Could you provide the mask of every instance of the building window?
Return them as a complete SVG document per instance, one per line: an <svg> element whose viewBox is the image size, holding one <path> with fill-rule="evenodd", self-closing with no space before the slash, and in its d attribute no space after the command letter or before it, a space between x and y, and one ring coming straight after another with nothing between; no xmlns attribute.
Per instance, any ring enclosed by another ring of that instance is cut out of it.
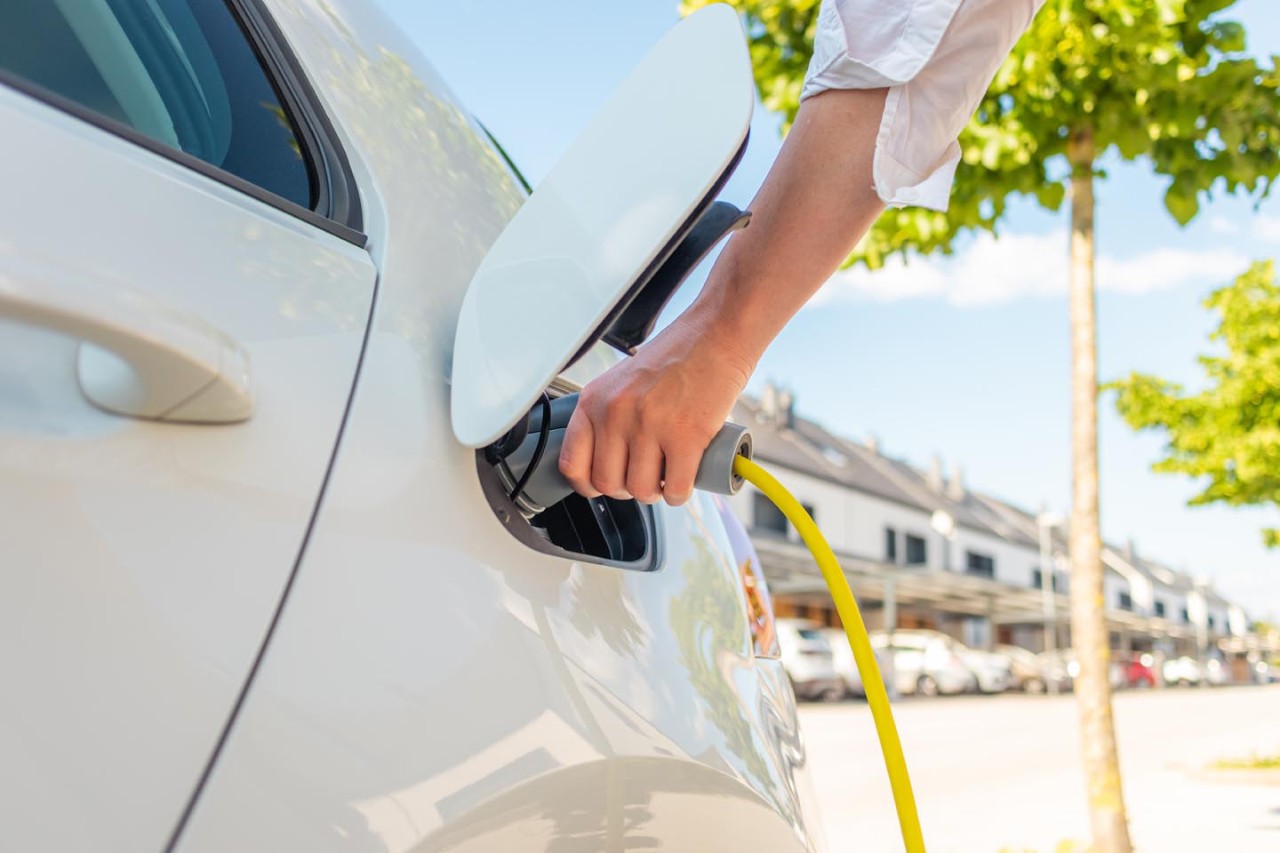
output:
<svg viewBox="0 0 1280 853"><path fill-rule="evenodd" d="M1038 589L1042 589L1044 583L1042 570L1038 567L1033 570L1032 586ZM1062 576L1056 572L1052 575L1052 589L1056 592L1060 591L1062 586Z"/></svg>
<svg viewBox="0 0 1280 853"><path fill-rule="evenodd" d="M990 556L969 551L966 554L966 571L971 574L989 578L994 578L994 559Z"/></svg>
<svg viewBox="0 0 1280 853"><path fill-rule="evenodd" d="M906 565L921 565L927 563L927 544L924 538L907 533L905 537Z"/></svg>
<svg viewBox="0 0 1280 853"><path fill-rule="evenodd" d="M753 528L756 532L780 534L785 535L787 531L787 521L785 515L763 494L756 492L753 496Z"/></svg>
<svg viewBox="0 0 1280 853"><path fill-rule="evenodd" d="M1154 605L1155 616L1159 618L1164 618L1166 614L1166 607L1164 602L1155 600Z"/></svg>
<svg viewBox="0 0 1280 853"><path fill-rule="evenodd" d="M1186 624L1190 624L1190 620L1188 611L1186 608L1182 608L1180 613L1181 617L1181 621Z"/></svg>
<svg viewBox="0 0 1280 853"><path fill-rule="evenodd" d="M886 562L897 564L897 533L895 529L886 526L885 531L885 548L884 553Z"/></svg>
<svg viewBox="0 0 1280 853"><path fill-rule="evenodd" d="M1207 618L1207 628L1211 631L1215 630L1215 618L1210 614Z"/></svg>
<svg viewBox="0 0 1280 853"><path fill-rule="evenodd" d="M1120 591L1118 597L1118 605L1121 610L1129 611L1133 611L1133 603L1130 592Z"/></svg>

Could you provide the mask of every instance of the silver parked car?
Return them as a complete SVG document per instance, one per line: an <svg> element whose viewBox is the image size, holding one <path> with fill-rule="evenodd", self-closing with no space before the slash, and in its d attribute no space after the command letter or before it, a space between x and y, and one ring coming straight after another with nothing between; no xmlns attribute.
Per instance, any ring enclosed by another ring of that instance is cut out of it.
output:
<svg viewBox="0 0 1280 853"><path fill-rule="evenodd" d="M1001 693L1010 688L1013 682L1011 658L1001 653L973 649L957 642L957 653L975 677L978 691L987 694Z"/></svg>
<svg viewBox="0 0 1280 853"><path fill-rule="evenodd" d="M847 695L864 697L866 692L863 682L846 635L843 629L826 629L824 633L832 649L834 667L843 682L844 690ZM892 656L884 649L874 649L882 680L887 688L892 682Z"/></svg>
<svg viewBox="0 0 1280 853"><path fill-rule="evenodd" d="M506 475L506 459L565 414L561 400L611 365L651 327L651 315L629 304L653 273L678 282L682 270L650 263L699 233L745 143L753 100L750 62L737 16L716 6L684 19L640 65L531 197L491 138L408 41L365 0L14 0L0 25L0 333L0 755L5 849L53 851L475 851L756 849L797 853L821 846L809 809L795 702L770 637L763 577L751 575L708 494L680 508L576 497L534 508Z"/></svg>
<svg viewBox="0 0 1280 853"><path fill-rule="evenodd" d="M1079 674L1079 664L1072 649L1056 649L1036 654L1037 661L1048 678L1057 682L1060 691L1069 692L1074 689L1074 682Z"/></svg>
<svg viewBox="0 0 1280 853"><path fill-rule="evenodd" d="M962 657L965 647L952 637L937 631L917 629L888 632L878 631L871 634L872 645L877 649L887 649L892 656L895 688L899 694L917 694L927 696L972 692L978 688L978 680Z"/></svg>
<svg viewBox="0 0 1280 853"><path fill-rule="evenodd" d="M1055 674L1048 662L1029 650L1019 646L997 644L993 650L1009 659L1012 679L1011 689L1033 694L1042 694L1052 685L1058 690L1063 690L1067 686L1062 675Z"/></svg>
<svg viewBox="0 0 1280 853"><path fill-rule="evenodd" d="M798 697L806 699L819 699L831 701L841 698L845 693L845 684L835 667L832 644L829 640L826 632L818 623L796 619L779 619L776 624L782 662Z"/></svg>
<svg viewBox="0 0 1280 853"><path fill-rule="evenodd" d="M1164 661L1162 675L1165 684L1180 686L1198 686L1202 684L1213 686L1220 686L1230 683L1229 669L1220 657L1210 656L1203 662L1189 656L1183 656Z"/></svg>

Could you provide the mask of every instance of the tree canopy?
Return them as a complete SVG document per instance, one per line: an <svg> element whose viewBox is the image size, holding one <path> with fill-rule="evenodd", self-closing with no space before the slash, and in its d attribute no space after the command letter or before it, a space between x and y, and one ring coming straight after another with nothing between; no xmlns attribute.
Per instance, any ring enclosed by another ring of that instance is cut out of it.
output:
<svg viewBox="0 0 1280 853"><path fill-rule="evenodd" d="M1185 224L1197 214L1202 197L1213 189L1265 194L1280 169L1280 80L1274 68L1247 56L1243 25L1219 17L1236 0L1049 0L998 72L981 104L960 138L964 158L957 172L950 208L945 214L914 208L887 210L848 261L877 267L891 251L949 252L958 233L976 230L996 231L1011 194L1033 197L1042 206L1056 211L1064 200L1064 182L1072 168L1065 160L1072 132L1091 128L1100 155L1110 149L1126 160L1144 159L1169 182L1163 203L1178 222ZM787 127L795 116L817 24L819 0L728 0L744 14L758 89L765 108L781 114ZM689 12L713 0L682 0L681 10Z"/></svg>
<svg viewBox="0 0 1280 853"><path fill-rule="evenodd" d="M1108 386L1117 390L1116 408L1132 428L1164 431L1168 438L1163 457L1152 468L1158 472L1179 473L1204 479L1204 488L1190 501L1193 505L1219 502L1229 505L1280 505L1280 288L1272 261L1256 263L1229 285L1215 290L1205 301L1205 306L1218 314L1219 324L1209 339L1219 344L1219 352L1198 357L1206 378L1205 388L1192 394L1181 385L1138 372ZM1264 542L1272 548L1280 544L1280 529L1264 529Z"/></svg>

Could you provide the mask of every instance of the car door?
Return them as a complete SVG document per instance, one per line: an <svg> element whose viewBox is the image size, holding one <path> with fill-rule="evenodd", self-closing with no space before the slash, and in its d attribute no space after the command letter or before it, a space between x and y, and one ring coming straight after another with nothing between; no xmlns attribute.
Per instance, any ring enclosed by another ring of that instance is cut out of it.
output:
<svg viewBox="0 0 1280 853"><path fill-rule="evenodd" d="M7 7L0 43L0 355L0 753L0 819L7 849L162 850L181 818L248 681L303 547L338 440L359 362L377 277L361 237L355 184L306 88L254 5L212 0L23 0Z"/></svg>

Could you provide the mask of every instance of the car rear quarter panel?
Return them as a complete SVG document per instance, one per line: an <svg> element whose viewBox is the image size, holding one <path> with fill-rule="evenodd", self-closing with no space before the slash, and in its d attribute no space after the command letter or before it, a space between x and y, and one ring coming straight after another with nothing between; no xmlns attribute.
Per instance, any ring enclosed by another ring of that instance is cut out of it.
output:
<svg viewBox="0 0 1280 853"><path fill-rule="evenodd" d="M370 248L381 273L374 318L346 432L301 566L264 660L183 836L184 849L541 850L576 841L580 849L812 849L818 843L802 811L804 754L790 688L778 662L752 655L738 570L715 506L702 496L682 510L658 509L662 551L659 571L643 573L563 560L530 551L505 531L480 492L474 453L453 441L448 414L449 359L456 313L471 274L522 198L503 163L425 62L380 15L357 2L273 0L269 4L345 139L362 190Z"/></svg>

